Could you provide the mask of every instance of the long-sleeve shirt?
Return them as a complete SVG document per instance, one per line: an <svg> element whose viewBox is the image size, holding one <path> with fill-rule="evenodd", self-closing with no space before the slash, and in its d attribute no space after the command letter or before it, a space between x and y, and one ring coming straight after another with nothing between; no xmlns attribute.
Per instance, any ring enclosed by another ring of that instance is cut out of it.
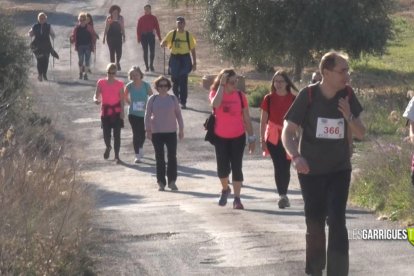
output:
<svg viewBox="0 0 414 276"><path fill-rule="evenodd" d="M161 40L161 35L158 21L156 17L157 16L155 16L151 14L147 14L140 17L137 24L137 37L140 42L141 40L141 35L144 33L150 33L154 31L155 29L158 38Z"/></svg>
<svg viewBox="0 0 414 276"><path fill-rule="evenodd" d="M162 96L155 94L148 99L147 106L145 114L145 129L154 133L171 133L177 131L177 123L180 130L183 130L184 126L181 110L179 106L178 99L173 95L166 95Z"/></svg>

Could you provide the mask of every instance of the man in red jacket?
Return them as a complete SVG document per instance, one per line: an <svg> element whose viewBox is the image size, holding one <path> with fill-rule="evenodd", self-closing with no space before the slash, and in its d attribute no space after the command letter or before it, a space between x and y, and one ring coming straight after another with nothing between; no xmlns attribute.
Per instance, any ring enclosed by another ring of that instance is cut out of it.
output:
<svg viewBox="0 0 414 276"><path fill-rule="evenodd" d="M151 14L151 5L148 4L144 6L144 10L145 14L139 18L137 25L137 39L138 43L141 43L143 50L143 55L147 73L150 69L154 73L154 68L153 64L155 53L155 38L154 29L156 33L159 40L161 42L161 37L159 25L157 18ZM150 52L150 62L148 65L148 47Z"/></svg>

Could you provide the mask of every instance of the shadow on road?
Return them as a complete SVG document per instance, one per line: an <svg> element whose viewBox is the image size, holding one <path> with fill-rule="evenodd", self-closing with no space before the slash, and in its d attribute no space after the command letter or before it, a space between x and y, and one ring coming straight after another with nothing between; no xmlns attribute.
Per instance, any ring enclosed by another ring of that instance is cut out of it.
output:
<svg viewBox="0 0 414 276"><path fill-rule="evenodd" d="M272 210L254 209L250 209L246 208L245 211L249 212L253 212L267 214L273 215L290 216L304 216L304 211L294 211L284 210L280 211Z"/></svg>
<svg viewBox="0 0 414 276"><path fill-rule="evenodd" d="M111 191L105 189L99 188L94 184L90 184L95 195L96 199L96 204L97 208L101 208L113 206L127 205L132 204L136 204L140 202L140 201L143 197L142 196L127 194L129 193L122 193Z"/></svg>
<svg viewBox="0 0 414 276"><path fill-rule="evenodd" d="M276 187L274 188L266 188L256 187L249 185L247 185L243 184L243 188L252 189L258 191L266 192L270 192L275 193L276 191ZM288 196L289 194L294 195L301 195L301 191L297 190L288 190Z"/></svg>

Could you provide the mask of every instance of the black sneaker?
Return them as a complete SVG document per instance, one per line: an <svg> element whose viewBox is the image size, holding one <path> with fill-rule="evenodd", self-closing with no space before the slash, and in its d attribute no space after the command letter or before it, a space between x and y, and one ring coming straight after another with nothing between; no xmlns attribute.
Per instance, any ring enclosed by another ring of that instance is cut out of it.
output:
<svg viewBox="0 0 414 276"><path fill-rule="evenodd" d="M105 160L109 158L110 150L111 152L111 147L107 147L105 150L105 151L103 155L103 156Z"/></svg>
<svg viewBox="0 0 414 276"><path fill-rule="evenodd" d="M231 192L231 188L228 186L227 190L222 190L221 197L220 197L218 205L221 206L225 206L227 203L227 199L229 195Z"/></svg>
<svg viewBox="0 0 414 276"><path fill-rule="evenodd" d="M146 66L145 72L148 72L149 70L148 66L147 68Z"/></svg>
<svg viewBox="0 0 414 276"><path fill-rule="evenodd" d="M152 72L156 71L155 70L153 66L150 66L151 73Z"/></svg>
<svg viewBox="0 0 414 276"><path fill-rule="evenodd" d="M79 75L79 79L82 80L83 78L83 72L80 72Z"/></svg>
<svg viewBox="0 0 414 276"><path fill-rule="evenodd" d="M158 186L159 186L158 191L164 191L165 189L165 184L161 183L162 182L157 182Z"/></svg>
<svg viewBox="0 0 414 276"><path fill-rule="evenodd" d="M83 79L86 80L88 80L88 77L87 73L84 73Z"/></svg>
<svg viewBox="0 0 414 276"><path fill-rule="evenodd" d="M117 70L120 71L121 71L121 68L120 63L117 63Z"/></svg>
<svg viewBox="0 0 414 276"><path fill-rule="evenodd" d="M43 80L48 81L47 75L45 74L43 74Z"/></svg>

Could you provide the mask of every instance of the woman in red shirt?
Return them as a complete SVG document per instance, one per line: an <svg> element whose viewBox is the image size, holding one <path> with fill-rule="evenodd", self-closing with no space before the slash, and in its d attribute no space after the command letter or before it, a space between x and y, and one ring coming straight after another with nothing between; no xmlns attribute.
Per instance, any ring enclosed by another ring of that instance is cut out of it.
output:
<svg viewBox="0 0 414 276"><path fill-rule="evenodd" d="M218 204L224 207L227 203L227 198L231 191L229 185L229 175L232 171L232 176L234 192L234 196L233 209L244 209L240 199L241 185L243 180L242 163L243 156L246 143L246 131L248 135L249 150L251 154L255 148L256 137L254 136L246 97L243 92L237 90L236 84L237 78L235 71L232 69L223 69L218 75L213 83L209 97L216 118L214 131L216 136L215 143L215 148L218 174L222 187L222 193Z"/></svg>
<svg viewBox="0 0 414 276"><path fill-rule="evenodd" d="M283 125L284 116L292 104L295 98L290 89L298 90L292 82L285 71L279 70L273 75L271 86L271 92L264 97L261 106L260 141L264 156L270 153L273 163L275 180L279 196L278 206L282 209L286 207L290 207L290 203L287 195L288 187L290 180L290 158L288 157L281 141L281 133Z"/></svg>

